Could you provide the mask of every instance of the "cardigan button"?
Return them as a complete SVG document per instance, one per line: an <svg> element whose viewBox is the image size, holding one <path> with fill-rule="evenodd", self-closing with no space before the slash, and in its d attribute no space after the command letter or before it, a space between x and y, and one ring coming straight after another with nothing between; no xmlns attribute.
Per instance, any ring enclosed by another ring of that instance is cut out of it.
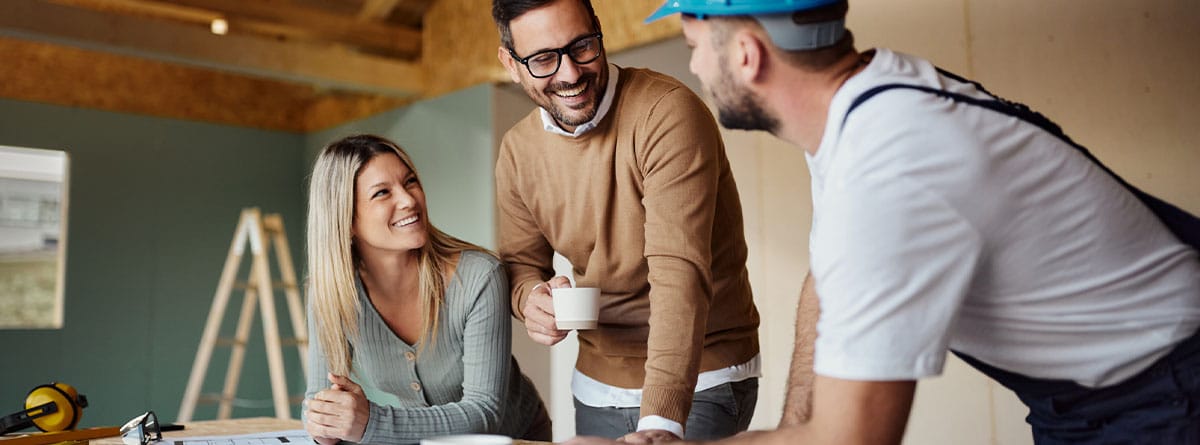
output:
<svg viewBox="0 0 1200 445"><path fill-rule="evenodd" d="M405 358L409 361L414 361L415 359L415 355L414 353L410 351L406 351L404 354Z"/></svg>
<svg viewBox="0 0 1200 445"><path fill-rule="evenodd" d="M415 391L420 391L421 389L421 385L417 382L412 382L410 385L411 388Z"/></svg>

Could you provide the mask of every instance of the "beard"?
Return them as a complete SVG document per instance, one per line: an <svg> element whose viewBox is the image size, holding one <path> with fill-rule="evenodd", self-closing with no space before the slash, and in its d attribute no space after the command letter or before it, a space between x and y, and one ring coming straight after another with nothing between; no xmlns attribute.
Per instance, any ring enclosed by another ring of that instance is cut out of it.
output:
<svg viewBox="0 0 1200 445"><path fill-rule="evenodd" d="M722 60L720 64L721 68L720 77L716 85L708 89L708 93L713 99L718 109L718 122L723 126L729 129L744 130L762 130L774 134L779 126L779 121L761 106L762 99L760 97L734 81L731 74L725 70L726 63Z"/></svg>
<svg viewBox="0 0 1200 445"><path fill-rule="evenodd" d="M601 74L590 72L582 74L576 83L570 84L563 82L552 83L539 91L532 85L525 83L524 88L528 96L533 99L536 104L547 111L559 125L575 127L591 121L597 113L604 94L604 90L607 78L607 66L603 64L604 68ZM559 103L556 98L555 92L576 88L582 85L588 85L582 94L591 96L588 101L574 105L567 105Z"/></svg>

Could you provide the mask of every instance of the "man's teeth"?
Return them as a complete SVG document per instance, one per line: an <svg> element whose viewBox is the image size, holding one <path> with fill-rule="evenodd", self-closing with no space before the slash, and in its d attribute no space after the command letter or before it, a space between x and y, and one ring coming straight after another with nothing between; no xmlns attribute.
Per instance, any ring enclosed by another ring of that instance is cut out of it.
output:
<svg viewBox="0 0 1200 445"><path fill-rule="evenodd" d="M572 97L577 96L583 92L586 88L587 84L582 82L580 85L572 89L563 90L559 90L554 93L561 97Z"/></svg>
<svg viewBox="0 0 1200 445"><path fill-rule="evenodd" d="M398 226L406 226L410 224L414 223L419 219L418 216L411 216L413 217L406 218L402 220L401 220L394 225Z"/></svg>

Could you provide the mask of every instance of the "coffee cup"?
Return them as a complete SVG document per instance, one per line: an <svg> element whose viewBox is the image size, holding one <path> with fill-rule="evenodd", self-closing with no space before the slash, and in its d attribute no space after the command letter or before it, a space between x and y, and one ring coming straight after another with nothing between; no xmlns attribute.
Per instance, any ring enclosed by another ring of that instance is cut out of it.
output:
<svg viewBox="0 0 1200 445"><path fill-rule="evenodd" d="M598 324L600 288L591 287L578 287L574 288L557 288L551 290L556 326L560 330L583 329L596 329Z"/></svg>

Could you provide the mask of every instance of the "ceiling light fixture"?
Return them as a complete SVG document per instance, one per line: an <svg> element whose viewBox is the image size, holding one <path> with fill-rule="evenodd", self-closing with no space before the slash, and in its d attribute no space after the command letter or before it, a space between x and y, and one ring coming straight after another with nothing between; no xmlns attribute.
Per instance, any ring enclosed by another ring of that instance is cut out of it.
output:
<svg viewBox="0 0 1200 445"><path fill-rule="evenodd" d="M212 33L218 35L225 35L228 30L228 25L227 21L222 18L216 18L212 20L210 27Z"/></svg>

